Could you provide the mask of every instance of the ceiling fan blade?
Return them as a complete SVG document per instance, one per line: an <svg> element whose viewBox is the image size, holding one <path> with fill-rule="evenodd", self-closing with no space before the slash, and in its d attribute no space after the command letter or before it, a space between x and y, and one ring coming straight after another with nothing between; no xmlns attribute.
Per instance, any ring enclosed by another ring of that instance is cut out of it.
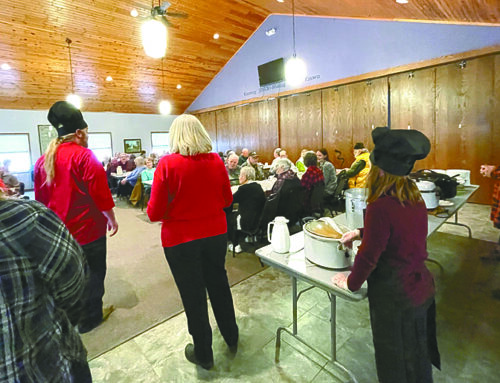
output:
<svg viewBox="0 0 500 383"><path fill-rule="evenodd" d="M167 16L179 18L187 18L188 16L187 14L183 13L166 12L165 13L166 17Z"/></svg>
<svg viewBox="0 0 500 383"><path fill-rule="evenodd" d="M161 12L165 12L166 9L170 7L171 4L167 1L164 1L159 8L163 11Z"/></svg>
<svg viewBox="0 0 500 383"><path fill-rule="evenodd" d="M169 22L165 16L164 15L161 19L162 22L168 27L172 27L173 25Z"/></svg>

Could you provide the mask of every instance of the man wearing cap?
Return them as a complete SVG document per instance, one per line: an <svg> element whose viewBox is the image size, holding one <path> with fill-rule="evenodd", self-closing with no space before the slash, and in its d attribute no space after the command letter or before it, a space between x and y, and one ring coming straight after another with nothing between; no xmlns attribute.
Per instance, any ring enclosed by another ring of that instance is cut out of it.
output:
<svg viewBox="0 0 500 383"><path fill-rule="evenodd" d="M113 210L114 202L107 184L106 174L101 164L88 147L88 127L79 109L65 101L58 101L49 109L48 120L57 129L58 137L51 141L45 153L35 164L35 199L43 203L57 214L83 249L90 269L90 276L83 297L85 311L79 321L79 332L86 333L96 327L109 316L114 307L107 308L103 311L104 280L106 272L106 230L110 231L112 236L118 231L118 225Z"/></svg>
<svg viewBox="0 0 500 383"><path fill-rule="evenodd" d="M366 183L367 176L371 167L371 163L369 158L370 154L368 150L365 147L363 143L359 142L354 145L354 154L355 160L349 169L346 170L346 177L349 178L349 188L364 188Z"/></svg>
<svg viewBox="0 0 500 383"><path fill-rule="evenodd" d="M258 180L264 180L265 176L262 165L260 164L259 163L259 158L258 154L254 151L252 151L249 155L249 156L246 162L245 161L241 167L242 168L245 166L250 166L254 168L255 172L255 179Z"/></svg>
<svg viewBox="0 0 500 383"><path fill-rule="evenodd" d="M350 246L353 240L363 238L349 276L339 273L332 278L335 285L353 291L359 290L364 282L368 281L368 297L378 379L381 382L432 382L432 364L440 369L440 358L436 337L436 311L434 298L435 290L433 276L424 264L428 256L426 248L428 225L427 210L417 186L408 176L417 160L425 158L430 150L430 142L422 133L415 130L392 130L385 128L376 128L371 132L375 146L370 158L372 165L367 182L368 193L364 227L344 234L340 241Z"/></svg>

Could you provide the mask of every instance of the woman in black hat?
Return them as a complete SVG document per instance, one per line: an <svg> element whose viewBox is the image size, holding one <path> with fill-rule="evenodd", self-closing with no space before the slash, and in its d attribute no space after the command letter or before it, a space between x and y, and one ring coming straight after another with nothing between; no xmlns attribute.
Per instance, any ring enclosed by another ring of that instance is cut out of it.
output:
<svg viewBox="0 0 500 383"><path fill-rule="evenodd" d="M390 130L386 128L377 128L372 133L375 147L370 157L372 165L367 181L368 195L364 228L344 234L341 241L348 244L357 239L363 239L349 277L339 272L332 280L336 285L354 291L358 290L364 281L368 280L368 295L378 378L381 383L423 383L432 382L432 363L440 369L440 360L436 339L435 324L434 279L424 263L427 258L426 244L427 232L427 210L416 185L408 176L416 160L425 158L430 150L429 140L420 132L413 130Z"/></svg>

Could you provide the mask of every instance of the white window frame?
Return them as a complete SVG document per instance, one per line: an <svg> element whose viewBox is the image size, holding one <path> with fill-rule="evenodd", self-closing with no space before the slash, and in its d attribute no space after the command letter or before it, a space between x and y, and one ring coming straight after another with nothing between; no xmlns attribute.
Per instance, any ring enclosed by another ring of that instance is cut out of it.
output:
<svg viewBox="0 0 500 383"><path fill-rule="evenodd" d="M89 149L91 149L94 153L98 159L98 160L102 162L104 161L104 157L109 157L110 160L113 156L113 152L112 133L110 132L90 132L88 133L89 137L89 141L91 136L100 135L109 135L109 146L102 147L92 148L89 143ZM94 150L99 150L99 152L106 150L109 150L107 151L109 152L104 155L98 155L96 151Z"/></svg>
<svg viewBox="0 0 500 383"><path fill-rule="evenodd" d="M165 153L163 152L168 152L169 150L169 131L153 131L155 132L151 132L151 153L156 153L154 154L161 155ZM167 141L167 145L155 146L154 145L153 135L158 134L166 135Z"/></svg>
<svg viewBox="0 0 500 383"><path fill-rule="evenodd" d="M22 153L26 153L26 163L30 165L26 167L28 168L16 169L16 160L13 160L8 170L13 174L27 173L31 172L33 164L32 159L30 138L29 133L0 133L0 140L5 140L5 136L17 136L21 135L26 136L27 140L27 147L23 148L9 148L9 151L3 151L0 146L0 166L3 166L4 159L13 159L9 155Z"/></svg>

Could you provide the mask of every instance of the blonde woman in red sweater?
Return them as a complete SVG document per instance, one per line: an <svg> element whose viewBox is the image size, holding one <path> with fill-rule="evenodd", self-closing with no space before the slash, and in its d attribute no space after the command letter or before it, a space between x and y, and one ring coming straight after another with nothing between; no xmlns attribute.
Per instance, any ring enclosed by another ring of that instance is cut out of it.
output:
<svg viewBox="0 0 500 383"><path fill-rule="evenodd" d="M232 199L230 184L224 164L217 153L211 153L212 147L211 139L203 126L195 116L185 114L176 118L170 128L170 154L162 157L155 172L147 213L151 221L162 221L161 239L167 261L181 296L187 318L189 332L192 336L194 344L188 344L185 349L185 356L189 361L206 369L211 369L214 363L212 347L212 332L209 322L206 294L207 290L219 329L231 352L237 352L238 332L232 298L225 267L225 260L227 245L227 232L226 217L223 208L230 206Z"/></svg>

